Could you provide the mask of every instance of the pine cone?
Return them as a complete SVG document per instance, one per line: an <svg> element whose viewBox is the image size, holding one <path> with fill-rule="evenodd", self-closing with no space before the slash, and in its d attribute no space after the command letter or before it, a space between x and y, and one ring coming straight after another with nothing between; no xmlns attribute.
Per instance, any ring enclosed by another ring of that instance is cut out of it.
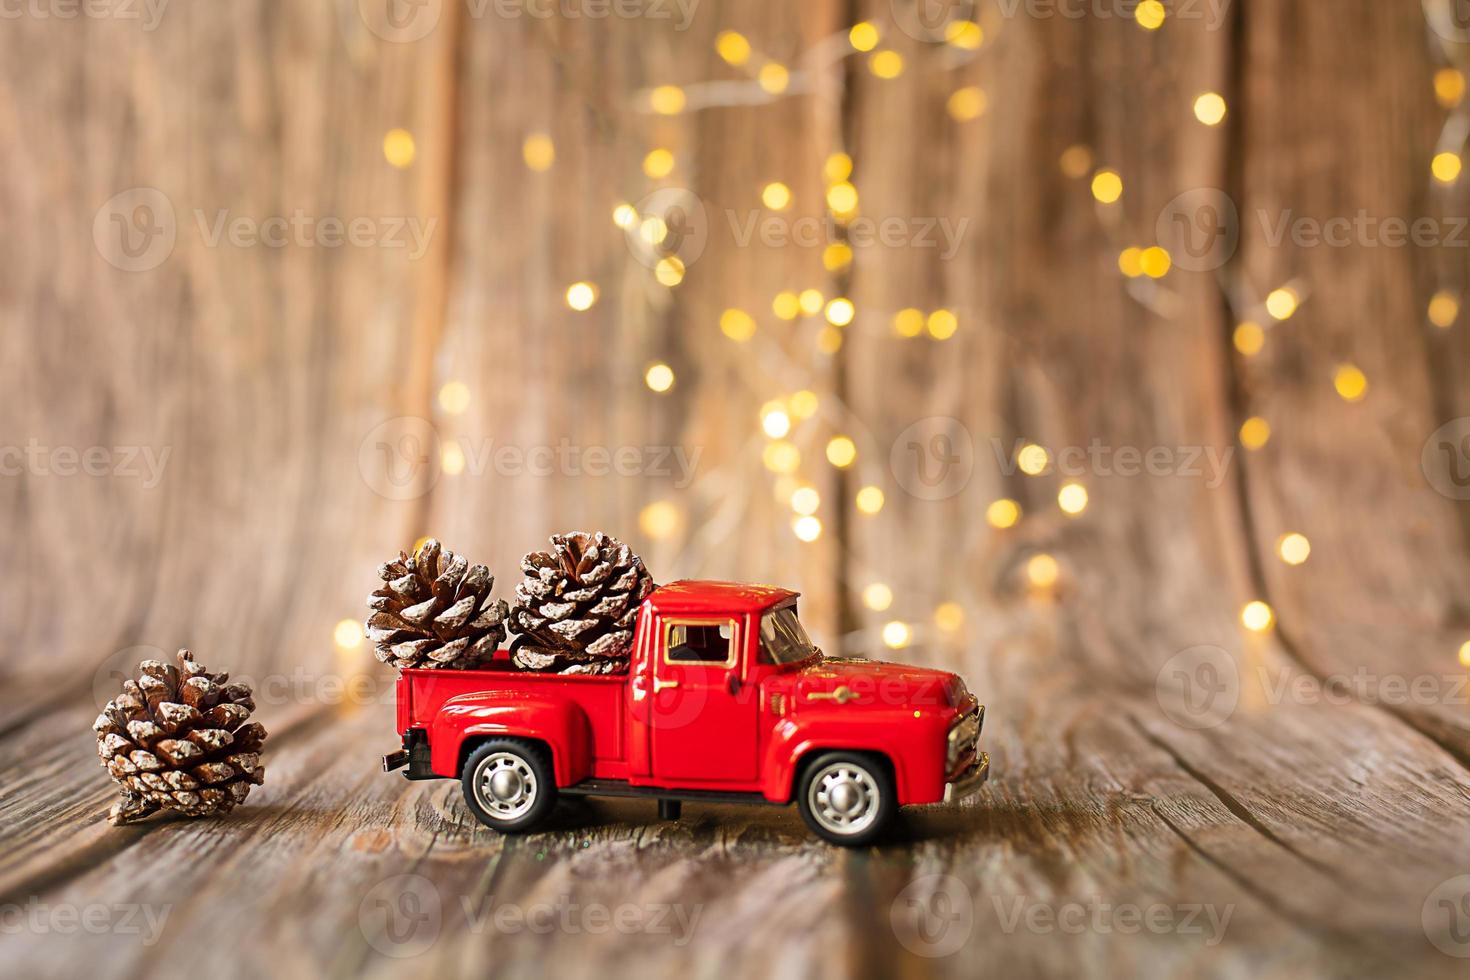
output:
<svg viewBox="0 0 1470 980"><path fill-rule="evenodd" d="M427 540L412 557L400 551L399 559L380 566L379 576L385 583L366 600L374 612L365 624L379 660L401 669L418 667L467 669L488 663L505 637L506 601L489 598L495 580L485 565L470 565L465 558L443 549L437 540Z"/></svg>
<svg viewBox="0 0 1470 980"><path fill-rule="evenodd" d="M569 673L612 673L626 670L637 614L642 600L655 586L641 559L627 545L603 533L572 532L551 537L552 551L528 553L520 563L525 576L516 588L516 604L512 607L509 624L511 631L522 635L511 650L514 663L523 669Z"/></svg>
<svg viewBox="0 0 1470 980"><path fill-rule="evenodd" d="M95 722L99 756L111 776L122 786L123 800L113 806L108 817L117 826L166 807L192 817L226 812L245 800L251 786L261 784L265 770L259 766L259 753L267 731L258 723L245 723L255 706L248 685L227 683L229 674L207 672L186 649L178 652L178 668L153 659L140 662L137 679L124 680L123 692L108 703Z"/></svg>

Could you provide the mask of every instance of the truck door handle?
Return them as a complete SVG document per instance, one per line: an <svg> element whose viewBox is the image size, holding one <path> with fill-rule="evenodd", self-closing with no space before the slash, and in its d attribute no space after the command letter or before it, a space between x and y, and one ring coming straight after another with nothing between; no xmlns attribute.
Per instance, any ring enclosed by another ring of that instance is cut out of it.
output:
<svg viewBox="0 0 1470 980"><path fill-rule="evenodd" d="M666 689L679 687L679 681L675 680L669 680L665 681L655 677L653 681L654 694L662 690Z"/></svg>

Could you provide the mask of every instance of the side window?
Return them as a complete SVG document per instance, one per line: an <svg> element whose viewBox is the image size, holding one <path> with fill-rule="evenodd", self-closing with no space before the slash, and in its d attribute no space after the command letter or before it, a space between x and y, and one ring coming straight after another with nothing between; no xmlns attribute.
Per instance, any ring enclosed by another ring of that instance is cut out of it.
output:
<svg viewBox="0 0 1470 980"><path fill-rule="evenodd" d="M666 659L671 662L723 663L729 660L733 629L730 621L718 624L671 624L668 630Z"/></svg>

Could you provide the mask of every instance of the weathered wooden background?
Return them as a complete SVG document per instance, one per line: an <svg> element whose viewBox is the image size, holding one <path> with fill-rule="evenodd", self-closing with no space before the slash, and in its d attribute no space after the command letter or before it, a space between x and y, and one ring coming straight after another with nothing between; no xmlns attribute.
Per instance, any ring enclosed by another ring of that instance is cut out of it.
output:
<svg viewBox="0 0 1470 980"><path fill-rule="evenodd" d="M78 8L40 0L0 19L0 434L6 559L0 566L0 956L19 975L624 975L1463 975L1469 943L1470 717L1458 649L1470 634L1470 505L1434 490L1453 474L1420 463L1430 433L1470 410L1468 325L1430 326L1430 295L1466 285L1465 186L1435 186L1430 159L1461 133L1433 80L1466 50L1425 24L1449 3L1180 2L1157 32L1140 29L1128 4L979 4L986 42L975 52L906 35L907 2L645 2L639 16L589 17L590 0L548 7L431 0L386 11L374 1L186 3ZM637 543L656 575L776 580L805 590L805 615L828 651L882 654L877 628L895 618L915 631L900 657L961 670L988 705L993 782L963 809L914 814L896 843L854 854L815 844L792 813L688 806L679 824L656 823L650 803L569 807L556 832L505 840L476 827L448 783L410 784L375 771L393 736L381 673L363 648L338 650L333 626L358 615L378 561L431 532L513 580L516 559L554 530L604 528ZM182 646L265 687L268 782L230 819L111 828L89 728L96 700L146 648ZM795 200L780 221L823 216L823 160L848 151L864 216L968 223L953 257L910 242L860 247L849 271L827 273L820 248L737 240L767 181L787 182ZM1273 427L1265 448L1231 455L1223 476L1084 474L1091 505L1075 519L1057 510L1058 476L1004 473L994 445L1236 448L1239 424L1258 414ZM1221 269L1128 280L1117 269L1122 247L1150 245L1171 199L1217 187L1240 213L1240 247ZM663 187L687 188L706 204L708 244L672 290L635 256L610 213ZM821 408L790 435L821 498L822 536L802 544L763 464L762 404L810 389ZM692 934L509 930L464 914L468 906L669 905L699 918ZM482 453L563 445L698 452L694 476L513 472ZM930 501L889 450L909 426L937 416L971 439L974 469L955 495ZM1158 685L1197 646L1223 649L1239 702L1222 724L1183 725ZM1446 242L1392 246L1361 232L1341 248L1273 239L1280 217L1437 219ZM836 355L819 351L820 317L784 322L770 312L778 290L851 295L858 313ZM1304 300L1249 359L1231 347L1231 330L1285 283ZM1077 144L1124 177L1123 199L1103 207L1057 161ZM231 220L310 219L280 247L211 238L222 211ZM864 17L905 60L901 76L878 79L844 37ZM902 307L956 311L952 339L896 337L888 321ZM373 243L327 246L315 221L367 219ZM768 97L748 79L763 57L791 67L789 91ZM741 70L714 52L720 31L739 30L759 53ZM980 86L989 109L969 122L945 114L949 94ZM1226 122L1203 127L1189 107L1207 89L1226 96ZM1353 403L1333 391L1339 364L1361 367L1370 389ZM1250 599L1272 604L1277 628L1248 634L1238 614ZM840 472L822 459L828 437L854 437L859 461ZM727 307L752 313L756 335L737 344L718 328ZM648 88L682 85L686 112L649 113ZM413 135L412 165L389 166L382 141L396 127ZM528 169L522 143L537 132L555 142L550 170ZM1288 567L1274 551L1288 530L1311 539L1307 564ZM1017 498L1026 516L1004 531L983 516L996 497ZM1027 586L1027 561L1043 551L1059 563L1053 588ZM1116 907L1163 908L1161 928L1127 928ZM433 440L470 450L464 473L441 472ZM674 150L673 174L652 181L641 162L656 145ZM562 298L579 279L598 285L597 305L578 314ZM869 518L852 507L859 485L882 486L887 505ZM892 609L865 610L859 592L875 579L892 586ZM651 538L639 516L661 500L674 533ZM470 393L464 413L445 412L438 392L458 380ZM656 360L677 376L664 396L642 382ZM946 601L965 612L958 632L931 623ZM169 914L158 936L120 909ZM432 229L420 255L395 217ZM66 472L93 447L101 476ZM1321 696L1320 684L1346 677L1349 695ZM102 907L96 935L71 920ZM1046 926L1081 909L1082 929ZM408 916L385 934L382 908Z"/></svg>

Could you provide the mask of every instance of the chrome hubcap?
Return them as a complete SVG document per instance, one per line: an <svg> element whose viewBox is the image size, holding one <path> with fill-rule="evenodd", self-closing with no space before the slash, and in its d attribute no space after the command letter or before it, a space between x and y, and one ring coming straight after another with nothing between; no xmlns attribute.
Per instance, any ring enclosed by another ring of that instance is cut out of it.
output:
<svg viewBox="0 0 1470 980"><path fill-rule="evenodd" d="M489 756L481 763L475 784L477 801L491 815L500 820L513 820L528 812L537 799L538 789L535 774L524 759L510 752L498 752Z"/></svg>
<svg viewBox="0 0 1470 980"><path fill-rule="evenodd" d="M823 828L835 834L850 835L861 833L876 819L880 801L880 791L872 775L862 768L847 762L831 763L820 769L811 782L808 797L809 808L817 821Z"/></svg>

